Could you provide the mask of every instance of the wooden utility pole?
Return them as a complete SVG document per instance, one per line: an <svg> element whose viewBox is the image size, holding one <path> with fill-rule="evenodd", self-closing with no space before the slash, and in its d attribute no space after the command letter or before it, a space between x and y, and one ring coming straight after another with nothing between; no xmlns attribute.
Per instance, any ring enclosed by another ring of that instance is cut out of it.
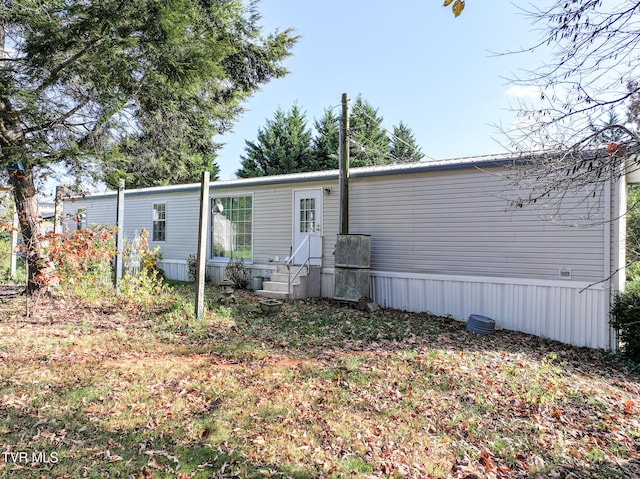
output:
<svg viewBox="0 0 640 479"><path fill-rule="evenodd" d="M115 267L116 271L115 278L115 284L116 294L120 295L120 282L122 277L123 267L124 230L124 203L125 181L121 178L118 185L116 219L116 263Z"/></svg>
<svg viewBox="0 0 640 479"><path fill-rule="evenodd" d="M339 187L340 195L340 225L339 234L349 234L349 110L348 105L349 99L347 93L342 93L342 110L340 136L340 183Z"/></svg>
<svg viewBox="0 0 640 479"><path fill-rule="evenodd" d="M204 171L202 176L200 202L200 214L198 236L197 265L196 266L196 281L195 290L196 294L195 303L195 314L197 319L201 320L203 316L204 304L204 290L206 271L206 255L207 235L209 211L208 205L209 191L209 184L210 174L208 171Z"/></svg>

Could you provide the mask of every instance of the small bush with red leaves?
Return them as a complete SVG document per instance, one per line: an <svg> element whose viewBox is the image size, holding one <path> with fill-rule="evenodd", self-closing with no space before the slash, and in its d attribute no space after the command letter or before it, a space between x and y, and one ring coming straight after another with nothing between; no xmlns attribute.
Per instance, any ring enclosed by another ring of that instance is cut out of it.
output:
<svg viewBox="0 0 640 479"><path fill-rule="evenodd" d="M105 284L111 282L112 260L115 253L114 230L108 227L98 227L74 231L68 236L50 233L46 237L47 243L47 254L50 265L37 279L42 285L77 285L88 281L93 284Z"/></svg>

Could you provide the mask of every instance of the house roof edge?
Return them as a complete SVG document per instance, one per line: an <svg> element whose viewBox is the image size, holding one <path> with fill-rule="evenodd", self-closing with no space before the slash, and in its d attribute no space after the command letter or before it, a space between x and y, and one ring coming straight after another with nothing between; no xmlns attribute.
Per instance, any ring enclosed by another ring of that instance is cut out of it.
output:
<svg viewBox="0 0 640 479"><path fill-rule="evenodd" d="M360 178L415 173L505 166L518 164L534 160L538 154L532 153L530 154L501 154L469 157L414 163L378 166L356 167L350 169L349 174L350 178ZM228 189L238 187L264 186L293 183L334 180L339 179L339 170L320 171L251 178L244 178L211 182L210 190ZM200 190L200 183L183 184L149 187L125 190L125 196L133 196L154 194L175 193ZM117 195L116 191L107 191L88 195L81 198L109 198Z"/></svg>

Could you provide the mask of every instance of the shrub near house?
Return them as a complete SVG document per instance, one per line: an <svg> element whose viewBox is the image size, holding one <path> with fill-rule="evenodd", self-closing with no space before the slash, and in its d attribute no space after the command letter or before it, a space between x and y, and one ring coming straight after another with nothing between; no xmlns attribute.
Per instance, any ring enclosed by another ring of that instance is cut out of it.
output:
<svg viewBox="0 0 640 479"><path fill-rule="evenodd" d="M64 286L79 285L87 281L90 285L108 284L111 279L111 259L115 253L114 232L111 228L104 226L74 231L68 237L52 233L47 234L47 252L51 266L36 279L44 286L50 286L59 285Z"/></svg>
<svg viewBox="0 0 640 479"><path fill-rule="evenodd" d="M632 361L640 364L640 279L627 283L625 291L617 295L614 300L611 310L611 326L618 331L623 356Z"/></svg>

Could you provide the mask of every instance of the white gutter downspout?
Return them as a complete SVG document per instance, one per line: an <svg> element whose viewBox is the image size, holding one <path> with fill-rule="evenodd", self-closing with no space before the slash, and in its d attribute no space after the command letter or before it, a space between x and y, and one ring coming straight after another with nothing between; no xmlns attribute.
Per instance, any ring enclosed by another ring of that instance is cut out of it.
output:
<svg viewBox="0 0 640 479"><path fill-rule="evenodd" d="M616 251L612 251L613 264L610 264L611 272L608 274L611 275L609 298L609 310L615 294L624 290L626 279L626 230L627 208L627 184L624 166L622 166L622 171L619 177L612 180L615 187L615 193L617 197L616 209L613 213L613 217L616 219L614 232L616 233L614 247ZM612 350L617 350L618 344L617 332L609 326L609 348ZM607 320L610 320L609 311L607 311Z"/></svg>
<svg viewBox="0 0 640 479"><path fill-rule="evenodd" d="M623 169L619 176L615 174L605 184L605 209L604 248L605 252L604 263L604 275L607 279L604 284L606 301L603 306L603 316L606 320L609 333L608 345L610 350L617 350L617 335L615 330L608 325L610 317L610 310L615 293L624 290L625 277L626 251L625 247L626 237L626 180ZM617 199L615 211L612 212L612 193L616 194ZM611 237L616 233L615 240Z"/></svg>
<svg viewBox="0 0 640 479"><path fill-rule="evenodd" d="M609 317L609 311L612 299L611 288L611 259L612 253L611 244L612 226L611 221L612 217L611 212L611 207L612 203L611 199L613 178L609 178L605 183L604 208L604 260L603 277L606 278L604 284L604 290L605 300L603 304L602 318L606 321L609 333L608 343L611 350L613 342L613 334L612 329L608 327Z"/></svg>

